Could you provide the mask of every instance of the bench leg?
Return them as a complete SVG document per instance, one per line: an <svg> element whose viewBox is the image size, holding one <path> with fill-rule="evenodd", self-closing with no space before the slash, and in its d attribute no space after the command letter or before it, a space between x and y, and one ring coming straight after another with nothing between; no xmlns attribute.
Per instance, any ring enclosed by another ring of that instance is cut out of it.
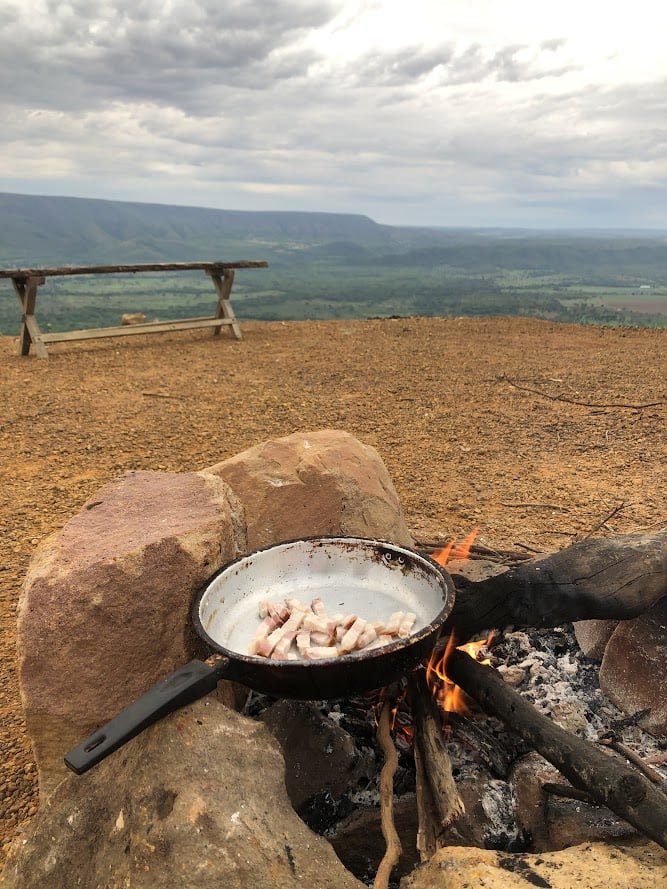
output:
<svg viewBox="0 0 667 889"><path fill-rule="evenodd" d="M44 283L44 278L31 277L26 279L18 279L12 278L12 282L21 307L22 314L21 321L21 327L19 339L18 354L22 356L28 356L32 345L38 358L48 358L48 353L42 338L42 334L35 317L35 311L38 286Z"/></svg>
<svg viewBox="0 0 667 889"><path fill-rule="evenodd" d="M230 299L231 292L234 280L234 270L225 270L222 277L218 274L210 274L212 280L218 296L218 300L214 317L217 318L223 318L231 320L230 328L233 336L238 340L242 339L240 328L233 310ZM213 335L220 335L222 325L219 327L215 327L213 331Z"/></svg>

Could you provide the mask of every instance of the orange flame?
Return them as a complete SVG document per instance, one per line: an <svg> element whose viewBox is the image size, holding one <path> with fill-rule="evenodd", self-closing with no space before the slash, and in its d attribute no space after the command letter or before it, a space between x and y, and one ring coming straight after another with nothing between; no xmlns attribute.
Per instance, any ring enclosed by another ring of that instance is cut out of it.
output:
<svg viewBox="0 0 667 889"><path fill-rule="evenodd" d="M458 545L454 538L446 544L442 549L438 550L432 554L432 558L442 566L446 566L450 560L455 559L464 560L468 558L473 544L480 532L480 528L474 528Z"/></svg>
<svg viewBox="0 0 667 889"><path fill-rule="evenodd" d="M426 673L427 682L440 706L444 711L465 714L467 710L462 690L449 679L446 674L446 662L456 645L453 631L448 640L445 652L439 659L434 651L427 666ZM475 528L458 544L453 538L441 549L432 554L432 558L439 564L444 567L453 559L464 560L468 558L473 544L480 532L480 528ZM492 637L492 633L487 639L469 643L458 647L477 660L480 651L490 644ZM480 662L486 665L491 664L488 658Z"/></svg>
<svg viewBox="0 0 667 889"><path fill-rule="evenodd" d="M491 662L488 657L481 659L480 654L493 640L493 632L486 639L466 643L460 646L456 646L453 631L449 637L445 650L440 658L434 650L426 669L426 677L428 685L433 691L434 697L443 711L448 712L454 712L465 715L468 711L463 692L446 674L446 664L448 659L455 647L479 661L484 665L489 666Z"/></svg>

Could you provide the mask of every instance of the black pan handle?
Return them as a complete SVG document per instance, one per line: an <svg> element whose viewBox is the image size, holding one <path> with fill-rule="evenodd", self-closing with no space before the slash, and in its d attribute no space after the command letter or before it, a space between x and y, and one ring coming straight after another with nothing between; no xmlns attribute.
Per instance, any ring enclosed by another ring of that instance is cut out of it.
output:
<svg viewBox="0 0 667 889"><path fill-rule="evenodd" d="M229 666L229 658L218 657L214 667L200 660L193 660L153 686L145 694L129 705L89 737L67 753L64 758L66 765L77 774L82 774L98 763L146 728L166 715L204 696L214 690Z"/></svg>

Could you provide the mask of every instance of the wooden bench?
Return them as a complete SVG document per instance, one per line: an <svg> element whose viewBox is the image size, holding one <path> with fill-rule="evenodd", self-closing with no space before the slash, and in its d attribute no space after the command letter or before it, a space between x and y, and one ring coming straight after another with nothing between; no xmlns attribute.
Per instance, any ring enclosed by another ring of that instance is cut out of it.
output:
<svg viewBox="0 0 667 889"><path fill-rule="evenodd" d="M152 263L148 264L9 269L0 270L0 278L10 278L21 307L21 327L18 351L19 355L29 356L31 345L38 358L48 358L46 343L50 343L108 337L154 333L212 327L214 335L219 335L223 326L228 326L233 337L241 339L240 327L233 310L230 297L236 269L257 268L267 268L268 262L241 260L234 262ZM41 332L35 314L38 288L46 283L47 277L91 274L95 275L163 271L182 271L203 270L212 280L217 296L217 305L213 316L134 324L126 326L97 328L64 332Z"/></svg>

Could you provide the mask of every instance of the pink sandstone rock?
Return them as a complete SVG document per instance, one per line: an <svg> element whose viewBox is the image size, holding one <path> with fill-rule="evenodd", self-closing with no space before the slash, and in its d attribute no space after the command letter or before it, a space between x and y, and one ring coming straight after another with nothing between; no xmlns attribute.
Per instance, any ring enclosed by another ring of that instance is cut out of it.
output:
<svg viewBox="0 0 667 889"><path fill-rule="evenodd" d="M607 644L619 622L614 620L582 620L573 624L576 639L584 656L596 661L602 661Z"/></svg>
<svg viewBox="0 0 667 889"><path fill-rule="evenodd" d="M520 853L516 854L452 846L440 849L431 859L401 881L401 889L529 889L536 886L553 889L655 889L667 879L667 853L654 843L632 845L626 842L621 845L589 842L560 851L531 854Z"/></svg>
<svg viewBox="0 0 667 889"><path fill-rule="evenodd" d="M631 826L606 807L558 797L544 792L543 787L545 783L565 784L565 780L558 770L536 753L531 753L516 761L511 768L510 779L516 798L517 823L523 835L530 838L530 852L551 852L588 842L608 841L615 842L639 836Z"/></svg>
<svg viewBox="0 0 667 889"><path fill-rule="evenodd" d="M326 839L312 833L294 811L286 794L284 765L278 744L261 723L239 715L209 696L164 718L83 776L71 776L59 784L13 848L2 876L3 889L212 889L364 889L364 885L346 871Z"/></svg>
<svg viewBox="0 0 667 889"><path fill-rule="evenodd" d="M61 758L72 747L160 679L204 651L191 626L190 607L196 592L215 571L246 549L242 506L220 477L204 473L133 472L102 487L61 531L44 540L30 564L18 614L18 657L20 686L25 715L38 767L41 797L45 797L67 772Z"/></svg>
<svg viewBox="0 0 667 889"><path fill-rule="evenodd" d="M638 723L647 731L658 736L667 736L667 612L667 597L659 601L648 611L631 621L621 621L607 644L599 675L601 689L613 702L627 714L633 714L644 709L650 712Z"/></svg>
<svg viewBox="0 0 667 889"><path fill-rule="evenodd" d="M248 546L252 550L286 540L319 535L343 535L381 539L404 545L412 544L395 488L381 459L375 449L362 443L348 433L337 430L322 430L308 433L297 433L261 444L207 469L227 482L243 503L247 522Z"/></svg>

